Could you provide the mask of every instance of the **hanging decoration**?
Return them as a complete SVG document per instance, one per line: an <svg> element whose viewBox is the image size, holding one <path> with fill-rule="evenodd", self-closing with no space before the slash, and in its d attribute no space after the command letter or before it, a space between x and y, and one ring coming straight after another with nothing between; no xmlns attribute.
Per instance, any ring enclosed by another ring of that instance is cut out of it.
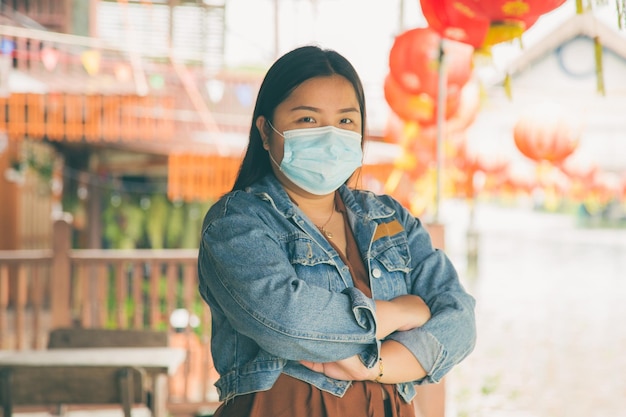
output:
<svg viewBox="0 0 626 417"><path fill-rule="evenodd" d="M514 127L513 133L515 145L521 153L531 160L538 162L545 161L555 164L561 163L575 151L578 145L581 133L580 128L574 126L569 115L561 106L550 103L540 103L520 118Z"/></svg>
<svg viewBox="0 0 626 417"><path fill-rule="evenodd" d="M48 71L54 71L58 63L59 59L59 53L56 49L49 47L45 47L41 50L40 55L41 59L44 66Z"/></svg>
<svg viewBox="0 0 626 417"><path fill-rule="evenodd" d="M436 103L432 96L425 93L411 93L403 90L396 80L392 76L388 75L385 80L384 85L384 96L389 106L397 116L407 121L416 121L425 124L431 124L435 122L436 116ZM457 105L458 98L453 95L446 97L448 102L446 108L448 115L454 112Z"/></svg>
<svg viewBox="0 0 626 417"><path fill-rule="evenodd" d="M617 18L618 22L618 26L620 30L624 29L626 26L626 0L616 0Z"/></svg>
<svg viewBox="0 0 626 417"><path fill-rule="evenodd" d="M219 103L222 99L224 95L225 89L225 85L222 80L214 79L209 79L205 85L210 101L215 104Z"/></svg>
<svg viewBox="0 0 626 417"><path fill-rule="evenodd" d="M522 34L536 22L540 16L555 9L563 4L566 0L485 0L481 1L471 0L420 0L423 14L430 27L444 37L471 45L476 48L487 49L496 44L520 38Z"/></svg>
<svg viewBox="0 0 626 417"><path fill-rule="evenodd" d="M100 69L101 55L100 51L96 50L86 50L81 55L81 62L85 70L88 74L92 76L97 75Z"/></svg>
<svg viewBox="0 0 626 417"><path fill-rule="evenodd" d="M117 81L124 82L129 81L132 77L132 70L128 64L124 63L119 63L115 65L114 69L114 73Z"/></svg>
<svg viewBox="0 0 626 417"><path fill-rule="evenodd" d="M250 85L246 83L240 83L235 88L235 94L238 101L241 106L246 107L250 107L253 103L254 98L252 89Z"/></svg>
<svg viewBox="0 0 626 417"><path fill-rule="evenodd" d="M438 184L437 196L441 188L473 199L477 190L512 196L522 193L527 196L541 188L548 207L554 207L563 196L579 195L596 187L597 194L606 193L607 186L599 182L595 166L582 167L569 163L578 146L582 129L570 118L571 112L539 105L533 111L523 116L515 126L513 137L516 147L528 160L517 166L502 155L478 153L468 150L465 131L473 122L480 106L480 92L477 84L465 89L471 79L473 62L479 53L485 53L488 59L492 47L498 44L517 40L544 15L564 4L566 0L420 0L429 27L406 31L395 39L389 55L389 73L384 81L384 94L391 111L384 137L385 141L400 144L401 152L385 184L384 190L403 200L411 209L428 207L423 200L433 189L427 178L440 177L439 168L442 153L446 168L443 187ZM598 91L603 93L602 62L602 46L599 38L594 40L595 65ZM460 55L445 48L448 44L465 46L469 52ZM506 94L511 97L511 76L506 73L504 83ZM446 107L442 115L438 113L438 106ZM437 173L433 173L435 156L437 160ZM626 4L625 0L617 0L619 15L619 5ZM445 77L444 83L439 82L439 76Z"/></svg>
<svg viewBox="0 0 626 417"><path fill-rule="evenodd" d="M604 77L603 64L603 47L598 36L594 36L594 57L596 72L596 78L597 92L603 96L605 95Z"/></svg>
<svg viewBox="0 0 626 417"><path fill-rule="evenodd" d="M15 49L15 42L11 40L3 38L0 42L0 52L4 55L12 55L12 54Z"/></svg>
<svg viewBox="0 0 626 417"><path fill-rule="evenodd" d="M437 183L435 187L435 222L437 217L442 184L441 168L444 150L443 136L452 137L451 132L444 132L445 120L450 119L460 109L461 91L472 75L473 46L445 39L429 27L407 30L396 37L389 54L389 73L384 84L385 98L394 114L408 124L417 123L419 134L413 140L401 139L402 147L402 154L385 186L385 191L396 195L402 189L424 189L424 184L416 186L417 182L427 181L424 177L435 178ZM404 174L408 174L408 181L414 185L406 188L402 184L407 181ZM425 207L423 203L418 204L413 201L410 207ZM427 136L425 132L435 132ZM434 160L437 166L431 166ZM420 201L424 198L416 196Z"/></svg>
<svg viewBox="0 0 626 417"><path fill-rule="evenodd" d="M421 10L430 28L431 28L445 38L468 44L476 48L481 47L490 25L489 19L485 16L477 12L474 7L470 7L463 2L459 1L420 0Z"/></svg>
<svg viewBox="0 0 626 417"><path fill-rule="evenodd" d="M165 84L165 80L163 76L159 74L151 74L149 78L149 83L150 87L156 90L160 90L164 88Z"/></svg>
<svg viewBox="0 0 626 417"><path fill-rule="evenodd" d="M435 32L428 28L416 28L405 32L396 37L390 51L389 60L389 73L385 80L384 87L385 98L391 109L402 119L408 121L416 121L424 125L436 123L439 74L439 62L441 51L441 37ZM446 90L445 103L446 119L458 110L461 90L470 78L472 71L472 55L473 49L469 46L456 42L450 41L443 44L443 50L449 62L450 70L446 78Z"/></svg>
<svg viewBox="0 0 626 417"><path fill-rule="evenodd" d="M491 47L498 44L515 40L521 41L522 34L528 29L533 26L540 16L555 9L563 4L566 0L486 0L482 1L470 0L420 0L422 11L427 22L432 29L443 37L473 46L476 52L491 57ZM508 97L512 98L510 83L510 78L507 73L505 81L505 90Z"/></svg>
<svg viewBox="0 0 626 417"><path fill-rule="evenodd" d="M407 117L407 109L414 110L413 116L418 116L426 110L433 113L426 113L432 118L436 113L436 103L426 94L422 92L421 101L410 102L410 98L418 98L402 90L389 74L386 83L385 94L392 111L388 119L384 137L384 141L398 144L401 149L400 155L394 162L394 166L384 185L384 191L404 200L413 213L419 214L430 205L430 199L434 194L434 186L430 182L439 175L435 163L438 147L438 126L431 118ZM449 167L444 185L447 194L469 196L473 195L467 184L473 181L465 179L475 175L476 165L464 151L466 138L465 131L473 122L480 108L480 90L476 80L469 80L452 99L448 98L448 103L453 103L446 108L446 121L441 128L443 131L442 152L445 164Z"/></svg>
<svg viewBox="0 0 626 417"><path fill-rule="evenodd" d="M442 39L438 33L429 28L416 28L404 32L396 37L389 54L389 68L390 74L403 90L413 94L424 93L432 97L436 97L438 90L440 49ZM447 93L453 95L457 94L470 77L472 73L472 60L473 48L461 43L452 41L443 43L443 52L446 56L448 69L446 75Z"/></svg>

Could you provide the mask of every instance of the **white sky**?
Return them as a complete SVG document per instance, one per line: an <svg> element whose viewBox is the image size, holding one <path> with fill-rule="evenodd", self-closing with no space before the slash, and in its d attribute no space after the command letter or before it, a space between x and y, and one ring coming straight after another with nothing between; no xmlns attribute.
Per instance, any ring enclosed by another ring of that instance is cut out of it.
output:
<svg viewBox="0 0 626 417"><path fill-rule="evenodd" d="M366 83L367 79L378 78L387 71L387 58L395 35L399 34L400 20L400 0L279 0L279 55L303 44L314 43L326 48L335 49L350 60ZM227 0L227 14L226 63L233 65L245 65L266 66L276 58L274 49L275 41L274 0ZM406 12L404 19L411 27L422 26L418 0L405 0Z"/></svg>

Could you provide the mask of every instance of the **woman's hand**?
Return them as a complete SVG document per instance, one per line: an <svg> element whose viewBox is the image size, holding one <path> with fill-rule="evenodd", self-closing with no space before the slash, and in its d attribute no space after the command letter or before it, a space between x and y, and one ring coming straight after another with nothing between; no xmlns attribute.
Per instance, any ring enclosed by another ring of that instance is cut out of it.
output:
<svg viewBox="0 0 626 417"><path fill-rule="evenodd" d="M327 376L339 380L354 381L371 380L375 379L378 374L377 372L378 368L368 369L361 361L357 355L345 359L334 362L321 363L306 361L299 361L302 365L316 372L322 373Z"/></svg>
<svg viewBox="0 0 626 417"><path fill-rule="evenodd" d="M409 294L400 296L388 301L382 300L376 300L377 331L376 335L379 340L384 338L395 331L405 331L420 327L430 319L431 315L429 308L421 297Z"/></svg>
<svg viewBox="0 0 626 417"><path fill-rule="evenodd" d="M396 331L407 331L421 326L427 322L431 316L430 310L421 297L413 295L403 295L388 301L376 300L377 330L377 339L383 339L388 335ZM299 361L302 365L316 372L322 373L327 376L339 380L356 381L375 380L379 373L378 366L368 369L361 361L359 357L356 355L339 361L322 363L306 361ZM396 377L388 375L384 378L385 383L410 381L424 376L425 372L412 354L402 345L394 341L386 341L381 350L381 356L385 355L389 364L398 369Z"/></svg>
<svg viewBox="0 0 626 417"><path fill-rule="evenodd" d="M300 361L301 364L313 371L321 373L331 378L349 381L361 381L370 380L388 384L414 381L425 377L427 373L412 353L403 345L393 340L388 340L382 343L380 355L384 364L383 369L377 365L369 369L363 365L360 359L357 355L341 360L335 362L321 363L306 361Z"/></svg>

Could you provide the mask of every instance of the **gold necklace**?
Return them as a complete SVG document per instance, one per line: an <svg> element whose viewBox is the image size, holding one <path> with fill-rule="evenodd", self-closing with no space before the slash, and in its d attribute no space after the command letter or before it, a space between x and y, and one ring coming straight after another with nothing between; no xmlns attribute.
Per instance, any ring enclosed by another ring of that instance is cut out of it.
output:
<svg viewBox="0 0 626 417"><path fill-rule="evenodd" d="M329 231L328 232L325 228L328 224L332 218L336 210L335 204L334 203L330 216L322 226L316 226L328 239L332 239L333 237L333 233Z"/></svg>

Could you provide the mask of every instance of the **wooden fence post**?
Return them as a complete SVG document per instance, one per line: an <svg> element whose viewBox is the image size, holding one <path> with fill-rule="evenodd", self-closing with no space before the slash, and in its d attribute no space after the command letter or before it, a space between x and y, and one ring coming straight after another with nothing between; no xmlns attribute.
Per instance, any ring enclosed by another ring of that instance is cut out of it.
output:
<svg viewBox="0 0 626 417"><path fill-rule="evenodd" d="M59 218L54 220L52 239L53 258L51 280L51 328L62 327L66 327L71 325L70 307L71 281L71 273L69 252L71 249L71 215L64 213Z"/></svg>

